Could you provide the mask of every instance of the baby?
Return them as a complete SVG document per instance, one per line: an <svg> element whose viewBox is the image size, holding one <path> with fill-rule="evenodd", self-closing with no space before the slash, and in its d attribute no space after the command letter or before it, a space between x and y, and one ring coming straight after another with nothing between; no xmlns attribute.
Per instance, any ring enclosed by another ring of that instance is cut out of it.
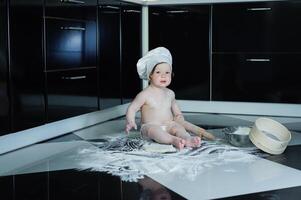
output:
<svg viewBox="0 0 301 200"><path fill-rule="evenodd" d="M172 57L168 49L163 47L159 47L150 51L137 62L137 69L140 79L149 80L149 86L139 93L128 107L126 115L127 124L126 125L126 132L128 133L133 128L137 129L137 126L135 122L135 115L137 111L141 110L141 132L142 136L152 139L159 143L175 145L174 146L179 149L183 149L185 147L198 147L201 141L201 137L204 137L208 139L214 139L214 136L203 129L186 121L183 116L181 111L176 102L175 95L173 91L166 87L170 85L172 77ZM199 136L191 136L187 131L194 133Z"/></svg>

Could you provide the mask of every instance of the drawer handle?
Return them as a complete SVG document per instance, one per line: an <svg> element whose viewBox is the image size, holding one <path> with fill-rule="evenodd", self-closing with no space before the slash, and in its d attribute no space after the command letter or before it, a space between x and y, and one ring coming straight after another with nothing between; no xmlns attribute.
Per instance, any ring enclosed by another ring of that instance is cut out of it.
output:
<svg viewBox="0 0 301 200"><path fill-rule="evenodd" d="M169 10L171 11L166 11L166 13L174 14L181 13L187 13L190 11L186 10Z"/></svg>
<svg viewBox="0 0 301 200"><path fill-rule="evenodd" d="M85 2L84 1L74 0L61 0L62 3L66 3L77 4L85 4Z"/></svg>
<svg viewBox="0 0 301 200"><path fill-rule="evenodd" d="M60 27L61 30L74 30L81 31L85 31L86 29L82 27Z"/></svg>
<svg viewBox="0 0 301 200"><path fill-rule="evenodd" d="M101 8L105 8L117 10L120 10L120 8L116 6L98 6Z"/></svg>
<svg viewBox="0 0 301 200"><path fill-rule="evenodd" d="M247 11L270 11L273 9L269 7L259 7L257 8L247 8Z"/></svg>
<svg viewBox="0 0 301 200"><path fill-rule="evenodd" d="M247 62L270 62L270 59L261 59L253 58L249 58L251 59L246 59Z"/></svg>
<svg viewBox="0 0 301 200"><path fill-rule="evenodd" d="M129 13L141 13L141 11L139 10L125 10L122 12Z"/></svg>
<svg viewBox="0 0 301 200"><path fill-rule="evenodd" d="M86 76L84 75L82 76L78 76L64 77L66 76L61 77L61 79L66 80L75 80L86 79Z"/></svg>

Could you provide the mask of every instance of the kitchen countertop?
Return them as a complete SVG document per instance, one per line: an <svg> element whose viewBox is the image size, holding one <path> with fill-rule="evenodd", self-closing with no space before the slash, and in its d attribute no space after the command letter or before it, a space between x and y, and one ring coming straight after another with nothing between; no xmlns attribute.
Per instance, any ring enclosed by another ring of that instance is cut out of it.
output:
<svg viewBox="0 0 301 200"><path fill-rule="evenodd" d="M82 149L98 149L94 142L107 136L116 137L124 134L124 118L118 118L73 132L47 141L4 154L0 156L0 199L13 199L12 196L18 197L23 196L32 199L39 197L38 199L65 199L69 198L80 199L99 199L99 195L103 195L103 199L138 199L142 196L150 195L155 191L150 191L147 186L157 188L161 195L166 195L175 199L210 199L214 198L247 199L264 199L268 197L285 199L289 194L289 199L299 199L301 191L301 160L298 153L301 149L301 135L299 131L292 131L293 139L283 154L275 156L270 155L260 158L253 163L239 162L219 163L205 160L200 172L192 179L178 171L174 171L156 174L146 174L145 178L135 182L122 181L118 176L114 176L107 173L87 170L79 171L79 161L78 152ZM252 125L255 116L233 116L209 114L185 114L186 119L194 123L199 124L208 129L218 137L223 137L221 130L225 127L239 125L247 126ZM295 119L280 121L290 128L290 124L301 123L300 117ZM220 126L215 125L220 121Z"/></svg>

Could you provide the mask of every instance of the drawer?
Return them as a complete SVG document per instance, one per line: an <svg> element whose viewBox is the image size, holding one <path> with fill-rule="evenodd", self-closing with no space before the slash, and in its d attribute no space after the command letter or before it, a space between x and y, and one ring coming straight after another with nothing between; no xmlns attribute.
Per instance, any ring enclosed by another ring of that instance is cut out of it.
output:
<svg viewBox="0 0 301 200"><path fill-rule="evenodd" d="M301 41L300 37L301 31L300 25L301 21L301 3L293 2L266 2L264 3L244 3L228 4L214 5L213 8L212 43L213 41L213 52L301 52Z"/></svg>
<svg viewBox="0 0 301 200"><path fill-rule="evenodd" d="M92 67L96 66L96 44L96 25L94 21L72 20L65 20L53 18L46 18L46 70L67 69L81 67Z"/></svg>
<svg viewBox="0 0 301 200"><path fill-rule="evenodd" d="M230 101L253 102L284 103L301 103L301 96L300 92L301 88L301 80L299 76L301 63L301 58L299 54L213 54L212 83L212 99L219 101Z"/></svg>
<svg viewBox="0 0 301 200"><path fill-rule="evenodd" d="M97 76L97 72L96 67L95 69L79 70L64 71L56 72L51 72L47 73L47 103L48 101L47 111L48 121L53 121L70 117L98 110L98 97Z"/></svg>
<svg viewBox="0 0 301 200"><path fill-rule="evenodd" d="M95 20L96 18L96 14L97 0L46 0L45 5L45 15L48 16L56 17L69 18L81 19L90 20Z"/></svg>

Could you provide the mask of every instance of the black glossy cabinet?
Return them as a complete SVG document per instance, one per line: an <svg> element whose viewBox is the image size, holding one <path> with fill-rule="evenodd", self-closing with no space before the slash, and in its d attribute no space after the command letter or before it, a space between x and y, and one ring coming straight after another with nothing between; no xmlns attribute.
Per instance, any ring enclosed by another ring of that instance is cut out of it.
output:
<svg viewBox="0 0 301 200"><path fill-rule="evenodd" d="M122 99L122 103L127 103L131 101L141 90L141 82L137 72L136 64L138 60L141 56L141 6L136 5L132 5L123 3L122 6L121 20L122 28L122 41L121 74L121 83Z"/></svg>
<svg viewBox="0 0 301 200"><path fill-rule="evenodd" d="M13 189L14 187L14 199L17 200L23 200L28 199L35 200L48 200L48 172L45 173L43 172L39 173L29 174L25 174L14 176Z"/></svg>
<svg viewBox="0 0 301 200"><path fill-rule="evenodd" d="M62 71L51 72L47 73L47 98L48 106L47 110L48 116L48 121L53 121L62 119L86 113L98 110L97 85L97 68L92 68L90 69L85 69Z"/></svg>
<svg viewBox="0 0 301 200"><path fill-rule="evenodd" d="M1 199L9 200L13 200L14 194L14 183L13 176L0 176L0 189L1 187L0 193Z"/></svg>
<svg viewBox="0 0 301 200"><path fill-rule="evenodd" d="M88 171L81 172L73 170L64 170L62 171L50 172L49 179L49 194L50 192L49 200L63 200L67 199L82 200L88 199L91 200L122 199L121 192L121 188L122 186L119 177L113 177L109 175L97 172L86 172Z"/></svg>
<svg viewBox="0 0 301 200"><path fill-rule="evenodd" d="M150 7L149 12L149 38L150 50L159 46L163 46L169 49L173 57L173 68L174 76L170 88L174 90L177 99L196 100L210 100L210 76L209 53L209 29L210 7L206 5L196 6L170 6Z"/></svg>
<svg viewBox="0 0 301 200"><path fill-rule="evenodd" d="M99 54L98 58L99 64L99 88L100 86L99 94L100 96L99 101L100 109L103 109L126 103L132 100L141 89L141 84L136 69L136 63L140 57L141 45L141 37L140 33L141 27L141 7L134 4L117 1L99 1L98 20L99 25L98 29L99 37Z"/></svg>
<svg viewBox="0 0 301 200"><path fill-rule="evenodd" d="M300 11L301 9L301 3L297 1L272 1L274 2L248 3L234 3L213 5L212 18L212 100L223 101L257 102L266 103L288 103L299 104L301 100L300 90L301 86L301 82L298 77L301 71L300 68L301 38L300 40L301 29L299 25L301 21Z"/></svg>
<svg viewBox="0 0 301 200"><path fill-rule="evenodd" d="M45 16L46 58L46 71L57 70L62 70L75 68L96 67L97 63L97 0L45 0Z"/></svg>
<svg viewBox="0 0 301 200"><path fill-rule="evenodd" d="M234 101L254 102L277 103L294 103L301 104L301 96L300 92L301 88L301 81L300 77L301 69L300 67L301 63L301 58L299 54L215 54L213 57L213 77L212 81L213 91L213 100Z"/></svg>
<svg viewBox="0 0 301 200"><path fill-rule="evenodd" d="M6 200L64 200L68 199L79 200L103 200L112 199L117 200L129 198L123 198L122 182L118 176L114 176L104 173L73 170L69 170L51 171L46 171L38 173L32 173L7 176L0 176L0 183L1 189L0 191L1 199Z"/></svg>
<svg viewBox="0 0 301 200"><path fill-rule="evenodd" d="M50 122L87 113L98 110L98 83L97 54L97 0L82 0L78 1L68 0L45 0L45 47L46 51L45 55L46 99L47 105L46 109L47 113L47 122Z"/></svg>
<svg viewBox="0 0 301 200"><path fill-rule="evenodd" d="M43 0L34 0L29 3L26 1L11 0L9 10L9 33L10 37L9 44L10 57L9 60L10 86L11 118L12 131L18 131L40 125L45 123L45 107L44 94L43 53Z"/></svg>
<svg viewBox="0 0 301 200"><path fill-rule="evenodd" d="M7 12L6 7L7 5L5 0L1 0L0 3L0 57L0 136L9 132L10 128L10 120L9 107L8 78L8 52L7 33L7 26L8 28L7 19Z"/></svg>
<svg viewBox="0 0 301 200"><path fill-rule="evenodd" d="M96 17L96 13L95 11L97 3L97 0L45 0L45 15L48 16L63 18L73 19L90 20L94 20Z"/></svg>
<svg viewBox="0 0 301 200"><path fill-rule="evenodd" d="M46 61L46 71L52 70L67 69L83 67L89 67L96 66L96 20L89 20L65 19L46 17L46 48L47 46L46 54L47 52Z"/></svg>
<svg viewBox="0 0 301 200"><path fill-rule="evenodd" d="M113 1L107 4L100 1L98 13L98 19L99 25L98 29L99 35L99 54L98 58L99 64L99 94L100 96L99 101L100 109L103 109L115 106L121 104L121 28L121 6L119 1Z"/></svg>
<svg viewBox="0 0 301 200"><path fill-rule="evenodd" d="M301 20L300 9L301 11L301 3L297 1L276 1L274 2L250 3L239 3L221 4L213 5L212 32L213 38L212 42L213 46L213 52L265 52L269 53L274 52L301 52L301 39L300 41L301 30L300 26Z"/></svg>

